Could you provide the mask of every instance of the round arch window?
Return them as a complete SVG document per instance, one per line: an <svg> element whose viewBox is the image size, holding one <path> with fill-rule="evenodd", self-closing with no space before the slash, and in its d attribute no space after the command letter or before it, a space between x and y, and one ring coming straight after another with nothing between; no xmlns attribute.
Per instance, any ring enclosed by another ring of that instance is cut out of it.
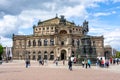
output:
<svg viewBox="0 0 120 80"><path fill-rule="evenodd" d="M67 34L67 31L66 30L62 30L61 29L60 34Z"/></svg>

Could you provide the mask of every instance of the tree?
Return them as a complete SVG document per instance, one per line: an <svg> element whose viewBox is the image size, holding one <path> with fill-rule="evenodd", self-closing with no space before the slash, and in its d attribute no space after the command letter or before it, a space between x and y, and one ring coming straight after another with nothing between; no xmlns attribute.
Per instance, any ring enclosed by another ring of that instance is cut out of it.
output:
<svg viewBox="0 0 120 80"><path fill-rule="evenodd" d="M1 44L0 45L0 60L2 60L3 48Z"/></svg>
<svg viewBox="0 0 120 80"><path fill-rule="evenodd" d="M118 50L116 53L116 58L120 58L120 52Z"/></svg>

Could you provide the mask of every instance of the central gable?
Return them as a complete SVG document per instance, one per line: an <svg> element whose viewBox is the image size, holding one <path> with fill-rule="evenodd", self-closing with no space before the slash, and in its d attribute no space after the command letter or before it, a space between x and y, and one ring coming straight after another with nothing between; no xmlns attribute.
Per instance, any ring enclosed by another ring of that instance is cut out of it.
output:
<svg viewBox="0 0 120 80"><path fill-rule="evenodd" d="M38 22L38 25L60 25L61 21L63 21L63 19L61 18L56 17L51 19L50 19L40 22ZM65 19L64 20L65 25L74 25L74 23L70 22Z"/></svg>

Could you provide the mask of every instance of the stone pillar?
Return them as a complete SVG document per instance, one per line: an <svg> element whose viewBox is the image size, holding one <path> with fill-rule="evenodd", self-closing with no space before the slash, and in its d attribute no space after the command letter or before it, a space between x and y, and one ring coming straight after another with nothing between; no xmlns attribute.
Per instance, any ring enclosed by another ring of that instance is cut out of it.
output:
<svg viewBox="0 0 120 80"><path fill-rule="evenodd" d="M44 46L44 39L41 39L42 46Z"/></svg>
<svg viewBox="0 0 120 80"><path fill-rule="evenodd" d="M35 39L36 43L36 47L38 47L38 39Z"/></svg>
<svg viewBox="0 0 120 80"><path fill-rule="evenodd" d="M70 35L69 37L69 43L71 46L72 43L72 39Z"/></svg>
<svg viewBox="0 0 120 80"><path fill-rule="evenodd" d="M58 45L58 37L56 35L54 39L54 44L57 45Z"/></svg>

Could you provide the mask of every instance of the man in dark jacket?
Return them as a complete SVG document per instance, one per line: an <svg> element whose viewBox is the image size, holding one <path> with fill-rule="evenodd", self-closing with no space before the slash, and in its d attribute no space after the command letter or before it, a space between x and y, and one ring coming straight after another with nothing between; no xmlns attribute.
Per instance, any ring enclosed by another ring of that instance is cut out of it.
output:
<svg viewBox="0 0 120 80"><path fill-rule="evenodd" d="M68 62L69 69L71 72L72 68L72 61L70 59Z"/></svg>

